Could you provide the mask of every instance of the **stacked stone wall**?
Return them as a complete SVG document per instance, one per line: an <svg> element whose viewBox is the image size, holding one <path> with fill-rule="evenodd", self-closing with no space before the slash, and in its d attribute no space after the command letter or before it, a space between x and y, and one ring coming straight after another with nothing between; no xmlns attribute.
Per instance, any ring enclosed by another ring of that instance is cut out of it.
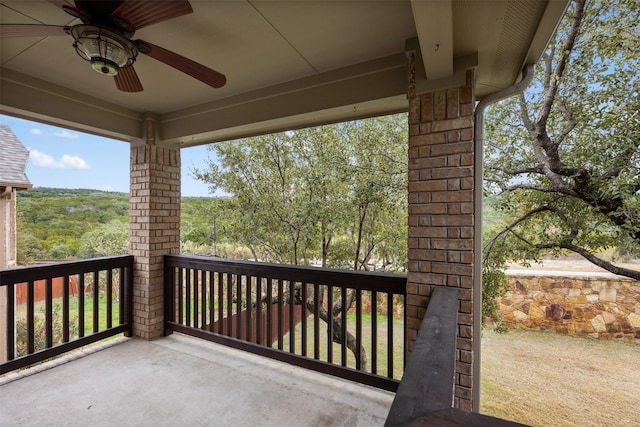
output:
<svg viewBox="0 0 640 427"><path fill-rule="evenodd" d="M541 330L548 330L563 334L585 335L599 338L640 339L640 282L613 275L574 275L508 274L507 277L511 288L510 292L500 299L500 310L508 327Z"/></svg>

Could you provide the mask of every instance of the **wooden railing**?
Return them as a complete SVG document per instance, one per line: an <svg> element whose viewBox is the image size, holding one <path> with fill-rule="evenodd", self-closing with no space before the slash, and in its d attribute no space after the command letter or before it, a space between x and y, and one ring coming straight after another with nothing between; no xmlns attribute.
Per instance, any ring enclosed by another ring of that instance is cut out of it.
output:
<svg viewBox="0 0 640 427"><path fill-rule="evenodd" d="M404 370L405 352L405 314L406 276L394 274L338 270L218 259L205 257L178 255L166 255L165 260L165 333L176 331L234 347L297 365L389 390L395 391Z"/></svg>
<svg viewBox="0 0 640 427"><path fill-rule="evenodd" d="M423 416L442 410L451 408L453 403L455 373L458 299L458 288L438 286L433 289L426 313L418 333L410 359L406 369L406 374L399 387L389 413L385 426L409 425L413 421Z"/></svg>
<svg viewBox="0 0 640 427"><path fill-rule="evenodd" d="M132 278L133 256L117 256L85 260L0 270L0 292L6 293L6 310L0 310L6 332L6 338L0 347L5 349L5 362L0 364L0 374L27 366L117 334L131 335L132 320Z"/></svg>
<svg viewBox="0 0 640 427"><path fill-rule="evenodd" d="M455 392L455 376L458 298L459 289L445 286L435 286L432 292L426 313L421 325L403 379L399 385L384 427L429 426L507 427L527 427L521 424L453 407Z"/></svg>

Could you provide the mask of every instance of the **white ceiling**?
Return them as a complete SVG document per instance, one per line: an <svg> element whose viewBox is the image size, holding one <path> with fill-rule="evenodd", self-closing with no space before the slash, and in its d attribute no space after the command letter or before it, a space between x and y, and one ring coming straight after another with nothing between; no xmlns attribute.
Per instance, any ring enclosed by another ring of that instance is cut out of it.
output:
<svg viewBox="0 0 640 427"><path fill-rule="evenodd" d="M48 37L5 37L0 39L1 112L54 123L132 141L143 137L145 118L156 118L162 140L186 146L264 132L397 111L406 109L406 48L409 40L418 38L428 84L447 85L461 57L477 63L477 96L482 96L515 83L524 64L538 59L566 5L566 0L514 0L484 1L480 0L310 1L214 1L192 0L193 13L142 28L134 36L178 53L227 75L227 85L217 90L145 55L140 55L134 66L145 90L140 93L118 92L112 78L100 75L75 53L70 36ZM0 22L63 25L80 24L51 1L0 1Z"/></svg>

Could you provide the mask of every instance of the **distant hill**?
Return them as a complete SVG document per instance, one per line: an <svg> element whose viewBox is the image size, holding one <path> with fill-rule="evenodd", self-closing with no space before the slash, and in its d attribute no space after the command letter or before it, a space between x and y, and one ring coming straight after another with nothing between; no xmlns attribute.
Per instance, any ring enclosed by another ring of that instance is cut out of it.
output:
<svg viewBox="0 0 640 427"><path fill-rule="evenodd" d="M20 232L25 232L32 235L44 248L54 258L60 258L77 255L81 237L84 233L104 224L114 221L128 222L129 200L128 193L108 192L95 190L79 189L35 188L18 192L17 202L18 224Z"/></svg>
<svg viewBox="0 0 640 427"><path fill-rule="evenodd" d="M129 193L112 192L88 189L66 189L37 187L17 193L18 228L30 241L42 246L51 258L65 258L69 256L77 256L81 238L83 234L111 221L129 222ZM182 199L183 207L182 219L184 228L191 230L198 228L196 223L209 222L203 215L207 210L203 207L212 200L208 198L187 197Z"/></svg>

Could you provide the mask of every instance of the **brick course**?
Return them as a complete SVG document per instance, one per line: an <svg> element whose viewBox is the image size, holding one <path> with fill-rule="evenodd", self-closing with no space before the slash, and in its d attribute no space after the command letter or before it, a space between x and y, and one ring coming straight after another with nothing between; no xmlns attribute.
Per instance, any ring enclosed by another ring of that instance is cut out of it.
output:
<svg viewBox="0 0 640 427"><path fill-rule="evenodd" d="M134 335L146 339L152 339L163 335L164 306L163 299L163 255L168 254L178 254L180 249L180 167L180 151L148 144L131 147L130 167L130 229L129 252L135 256L134 269L134 312L133 316L134 326Z"/></svg>
<svg viewBox="0 0 640 427"><path fill-rule="evenodd" d="M474 72L470 69L464 86L436 91L428 94L409 94L409 235L408 246L409 268L407 288L407 342L409 354L412 350L433 286L450 286L460 288L456 352L456 363L455 406L467 410L472 410L473 334L473 262L474 240L474 143L473 139L474 85Z"/></svg>

